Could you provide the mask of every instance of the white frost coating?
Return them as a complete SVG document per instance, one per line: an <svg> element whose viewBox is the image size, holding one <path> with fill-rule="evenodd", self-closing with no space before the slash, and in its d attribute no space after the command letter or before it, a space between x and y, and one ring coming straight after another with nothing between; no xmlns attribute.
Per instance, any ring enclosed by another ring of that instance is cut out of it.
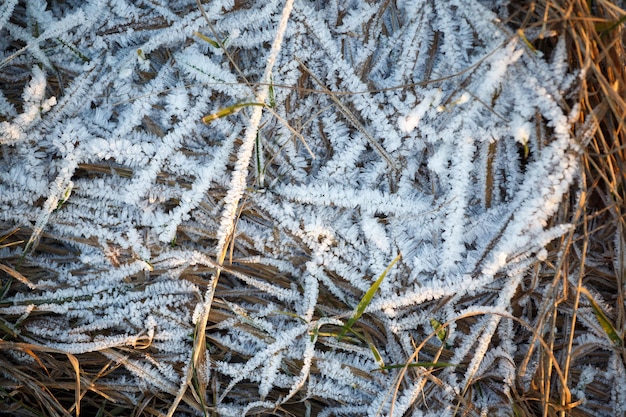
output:
<svg viewBox="0 0 626 417"><path fill-rule="evenodd" d="M401 131L408 133L414 130L419 124L422 118L428 109L432 107L438 107L441 99L442 90L435 90L427 91L423 98L419 103L419 104L412 109L407 116L400 116L398 120L398 125Z"/></svg>
<svg viewBox="0 0 626 417"><path fill-rule="evenodd" d="M382 226L376 218L367 216L363 216L362 221L362 230L363 230L365 239L372 242L381 252L385 254L389 254L390 244L385 228Z"/></svg>
<svg viewBox="0 0 626 417"><path fill-rule="evenodd" d="M18 115L12 123L4 121L0 125L0 144L10 144L27 139L24 135L30 125L41 119L41 114L48 112L53 106L57 104L56 97L52 96L46 99L46 90L47 84L45 71L35 66L32 70L32 78L25 88L22 97L24 109L22 113Z"/></svg>
<svg viewBox="0 0 626 417"><path fill-rule="evenodd" d="M246 185L246 178L263 109L261 106L255 106L246 129L246 136L238 154L228 193L224 199L226 204L218 233L218 253L223 253L234 228L234 223L238 206ZM282 41L287 27L287 23L293 7L293 0L287 0L282 12L281 18L272 47L269 54L263 75L259 81L263 84L256 95L257 103L264 103L268 99L270 78L274 64L282 46ZM224 260L220 258L220 264Z"/></svg>
<svg viewBox="0 0 626 417"><path fill-rule="evenodd" d="M532 128L533 128L530 122L525 120L518 115L514 115L510 124L510 129L515 141L523 145L527 145L529 140L530 140Z"/></svg>

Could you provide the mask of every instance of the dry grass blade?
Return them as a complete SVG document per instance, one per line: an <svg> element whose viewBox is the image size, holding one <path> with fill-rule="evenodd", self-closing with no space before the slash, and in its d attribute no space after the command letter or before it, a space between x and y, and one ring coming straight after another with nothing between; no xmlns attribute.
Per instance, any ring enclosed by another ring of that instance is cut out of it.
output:
<svg viewBox="0 0 626 417"><path fill-rule="evenodd" d="M461 321L472 317L492 314L515 321L532 333L535 338L546 351L548 356L554 365L555 370L559 381L561 385L567 387L565 376L559 365L553 352L549 344L532 325L521 319L507 313L490 313L474 312L461 315L455 318L454 321ZM418 365L410 365L419 362L415 362L429 340L434 337L438 337L438 332L447 328L452 323L449 321L441 324L439 328L426 337L419 345L415 347L414 351L405 364L396 368L402 369L396 378L396 383L391 400L391 407L389 415L393 415L398 393L400 392L400 387L408 369L411 367L421 367ZM439 361L434 361L432 366L429 366L428 372L430 372L435 368L440 368L449 366L454 367L463 367L463 364L448 364L445 366L441 366ZM464 395L459 395L458 400L459 404L463 403L466 408L471 408ZM568 396L568 400L562 407L568 406L575 407L572 403L571 396ZM465 390L466 392L469 387L469 383Z"/></svg>
<svg viewBox="0 0 626 417"><path fill-rule="evenodd" d="M80 366L77 358L73 354L56 349L34 345L29 343L7 342L0 340L0 350L15 350L23 352L34 358L41 367L45 370L45 366L37 356L35 352L53 353L65 355L69 360L75 375L75 386L74 390L75 396L75 401L73 407L77 416L81 415L80 414L81 390L81 375Z"/></svg>
<svg viewBox="0 0 626 417"><path fill-rule="evenodd" d="M202 118L202 123L208 124L217 119L231 115L237 112L241 109L245 107L254 106L260 106L265 108L267 106L263 103L251 102L245 103L240 103L229 106L221 109L214 113L207 115Z"/></svg>
<svg viewBox="0 0 626 417"><path fill-rule="evenodd" d="M14 228L14 229L5 234L4 236L0 237L0 248L3 248L16 245L23 243L23 242L24 241L20 240L14 242L6 243L1 243L3 242L10 237L16 234L20 229L18 228Z"/></svg>
<svg viewBox="0 0 626 417"><path fill-rule="evenodd" d="M177 387L174 385L148 372L144 369L129 361L128 357L114 349L106 349L101 352L103 354L117 363L122 364L128 369L129 369L134 373L141 376L143 380L148 381L155 386L160 387L163 391L168 393L173 396L177 396ZM202 412L203 408L198 403L190 394L185 392L181 395L181 399L198 411Z"/></svg>
<svg viewBox="0 0 626 417"><path fill-rule="evenodd" d="M327 94L336 105L341 112L357 129L366 139L368 142L386 162L392 170L397 171L398 167L396 164L378 141L372 137L363 125L354 115L336 96L333 92L329 90L317 76L300 60L297 57L296 59L300 65L306 72L320 87L325 94Z"/></svg>
<svg viewBox="0 0 626 417"><path fill-rule="evenodd" d="M10 276L16 279L26 285L31 289L35 289L36 285L32 283L23 275L14 269L8 266L1 263L0 264L0 270L4 271L6 273Z"/></svg>

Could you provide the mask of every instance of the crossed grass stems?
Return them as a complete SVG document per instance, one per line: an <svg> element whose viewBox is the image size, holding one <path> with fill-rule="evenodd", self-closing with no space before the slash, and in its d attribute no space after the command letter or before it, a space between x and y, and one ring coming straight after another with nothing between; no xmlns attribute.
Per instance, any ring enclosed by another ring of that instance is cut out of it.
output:
<svg viewBox="0 0 626 417"><path fill-rule="evenodd" d="M580 404L572 399L570 391L581 371L575 367L584 355L599 363L607 362L608 353L599 346L574 347L574 337L585 329L578 325L581 303L591 304L596 323L622 358L626 360L623 344L626 315L624 305L625 267L620 261L616 271L601 267L611 257L623 260L626 241L623 210L626 193L624 189L624 126L626 79L624 64L626 57L622 35L625 12L606 1L565 1L515 2L511 7L510 23L520 28L518 35L531 49L549 54L555 37L530 37L530 33L553 33L566 35L571 68L587 70L579 94L580 118L575 127L580 138L588 138L582 158L583 178L578 205L566 200L552 222L576 224L577 228L551 246L549 258L532 272L533 288L546 285L549 293L535 313L538 318L537 331L514 315L508 317L527 329L532 347L536 341L539 364L532 377L531 390L525 390L520 382L508 400L517 416L582 416L587 414L577 409ZM21 415L40 415L48 410L56 415L78 414L81 406L97 410L100 415L116 415L132 410L135 415L158 415L168 401L157 394L145 394L139 403L132 403L126 393L132 389L98 384L98 379L119 370L122 362L104 361L98 352L76 356L40 346L20 342L15 329L20 321L12 317L0 317L1 350L21 352L33 358L45 372L35 375L27 369L5 363L0 366L21 384L0 386L0 400ZM445 328L451 323L440 323L432 317L433 332L416 346L414 355L404 364L382 364L376 350L370 317L361 323L361 316L386 273L400 258L396 258L366 293L343 328L327 331L325 336L368 345L379 364L381 372L400 369L396 393L406 373L416 366L433 386L423 386L428 392L440 383L433 372L444 366L464 366L446 362ZM27 267L15 268L16 260L5 259L0 267L7 276L3 281L0 303L5 296L20 285L29 285L29 278L46 272ZM317 88L300 88L303 94L329 94L339 111L360 130L364 129L351 111L340 103L340 95L360 92L332 92L322 85ZM491 382L476 380L457 400L458 415L471 415L478 411L471 403L471 391ZM268 103L238 103L203 118L206 123L250 106L261 106L272 111L272 92ZM3 236L0 246L21 245L30 237L27 232L14 231ZM46 234L39 250L75 255ZM180 408L214 409L186 394ZM211 322L222 320L237 313L226 308L219 308L211 312ZM84 165L80 168L87 173L111 173L110 168L94 165ZM198 36L229 53L216 32L210 37ZM593 288L612 309L611 315L597 301L587 287ZM519 374L524 374L533 353L531 349L520 361ZM431 362L418 362L418 354L424 349L430 350ZM271 278L274 271L266 266L257 264L259 274ZM283 406L284 415L298 415L292 404ZM576 271L579 285L572 286L566 277ZM262 180L266 166L256 165L257 180ZM607 395L608 387L592 388L597 396ZM471 317L456 317L458 329ZM432 338L440 338L439 347L426 343ZM270 90L286 87L270 83ZM316 76L302 66L314 81ZM230 241L231 264L234 243ZM119 350L132 355L131 348ZM236 59L228 57L236 68ZM243 79L251 88L255 84ZM195 391L204 391L194 384ZM385 7L395 7L388 1Z"/></svg>

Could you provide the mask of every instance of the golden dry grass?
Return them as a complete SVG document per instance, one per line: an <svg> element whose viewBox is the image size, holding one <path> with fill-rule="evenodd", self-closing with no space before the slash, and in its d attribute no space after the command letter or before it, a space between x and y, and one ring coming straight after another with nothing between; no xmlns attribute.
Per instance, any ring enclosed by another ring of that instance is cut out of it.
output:
<svg viewBox="0 0 626 417"><path fill-rule="evenodd" d="M624 174L626 98L626 33L623 22L626 12L608 1L561 1L517 2L513 14L524 34L533 33L532 45L538 50L550 53L556 37L543 37L541 33L566 37L570 70L581 71L581 84L579 94L569 105L578 105L578 118L575 124L576 136L584 148L582 159L582 189L572 191L571 204L564 204L556 221L573 223L578 227L553 248L553 265L548 261L537 277L537 286L550 286L552 297L536 313L548 330L544 336L550 350L539 347L537 352L529 352L523 364L527 364L531 353L540 357L540 366L534 371L531 389L518 391L514 402L521 416L591 416L609 408L611 387L596 384L590 388L588 411L582 411L569 390L578 383L582 365L588 364L606 369L610 354L604 347L575 345L574 338L587 330L580 323L580 304L587 301L582 287L590 288L604 300L604 309L610 312L607 318L622 339L625 327L624 280L624 238ZM555 377L557 366L561 371L568 385L558 384ZM626 356L622 346L614 342L614 348L624 361ZM575 192L580 193L579 205L573 205ZM527 372L523 366L519 374Z"/></svg>

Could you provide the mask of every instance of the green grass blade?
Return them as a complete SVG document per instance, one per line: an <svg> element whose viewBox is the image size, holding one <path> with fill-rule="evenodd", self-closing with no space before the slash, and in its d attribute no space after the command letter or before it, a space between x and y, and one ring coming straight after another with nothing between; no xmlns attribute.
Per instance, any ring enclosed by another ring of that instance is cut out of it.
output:
<svg viewBox="0 0 626 417"><path fill-rule="evenodd" d="M312 331L308 332L310 333L310 341L313 342L318 338L319 332L319 327L315 327Z"/></svg>
<svg viewBox="0 0 626 417"><path fill-rule="evenodd" d="M446 343L445 342L447 338L447 331L439 321L434 318L431 318L430 321L431 326L436 333L437 336L442 343Z"/></svg>
<svg viewBox="0 0 626 417"><path fill-rule="evenodd" d="M581 288L581 292L584 293L589 300L592 306L593 311L600 325L607 335L609 339L613 342L615 346L619 347L623 347L623 341L622 337L618 334L616 329L589 292L589 291L584 288Z"/></svg>
<svg viewBox="0 0 626 417"><path fill-rule="evenodd" d="M91 62L91 58L90 58L77 49L77 48L70 44L63 41L60 37L56 37L55 39L62 45L67 48L71 51L77 56L85 63L87 63Z"/></svg>
<svg viewBox="0 0 626 417"><path fill-rule="evenodd" d="M11 338L15 338L19 335L18 334L14 328L15 327L8 322L4 319L4 318L0 317L0 332L5 334L0 336L0 339L5 340L5 335L7 335Z"/></svg>
<svg viewBox="0 0 626 417"><path fill-rule="evenodd" d="M274 87L273 78L271 74L270 75L270 81L268 93L269 95L269 107L273 109L277 108L276 107L276 103Z"/></svg>
<svg viewBox="0 0 626 417"><path fill-rule="evenodd" d="M374 358L378 365L379 365L380 369L384 369L384 361L379 351L376 347L371 341L367 341L367 343Z"/></svg>
<svg viewBox="0 0 626 417"><path fill-rule="evenodd" d="M63 205L69 198L71 195L73 188L73 182L70 181L69 185L66 188L63 193L63 195L59 200L57 204L57 206L55 210L59 210Z"/></svg>
<svg viewBox="0 0 626 417"><path fill-rule="evenodd" d="M398 262L401 257L401 254L398 255L389 265L383 272L379 277L371 286L362 298L357 307L353 315L343 327L341 333L338 338L340 341L348 330L349 331L354 324L361 316L371 301L377 290L385 277L392 267Z"/></svg>
<svg viewBox="0 0 626 417"><path fill-rule="evenodd" d="M221 47L220 43L212 39L201 33L196 31L194 34L203 40L208 43L215 48L221 48Z"/></svg>
<svg viewBox="0 0 626 417"><path fill-rule="evenodd" d="M597 32L601 34L601 37L606 35L618 27L623 23L626 22L626 14L617 20L601 22L594 24L594 27Z"/></svg>
<svg viewBox="0 0 626 417"><path fill-rule="evenodd" d="M529 41L524 32L523 29L518 29L517 34L519 37L524 43L532 52L536 54L537 52L537 50L530 41Z"/></svg>

